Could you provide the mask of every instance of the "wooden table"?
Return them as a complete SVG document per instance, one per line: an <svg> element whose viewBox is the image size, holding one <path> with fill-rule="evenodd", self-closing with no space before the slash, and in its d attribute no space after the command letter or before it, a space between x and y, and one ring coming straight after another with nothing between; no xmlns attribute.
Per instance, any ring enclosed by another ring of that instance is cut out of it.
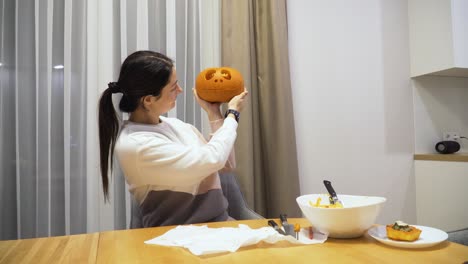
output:
<svg viewBox="0 0 468 264"><path fill-rule="evenodd" d="M252 246L241 248L236 253L226 253L204 256L194 256L186 249L175 247L167 247L143 244L144 241L161 235L173 227L158 227L153 228L113 231L89 234L44 238L4 241L0 241L0 263L124 263L252 263L310 263L314 262L327 263L462 263L468 260L468 247L446 241L433 247L424 249L406 249L390 247L376 241L367 235L357 239L328 239L324 244L304 245L293 245L285 241L274 244L262 243ZM220 227L227 226L236 227L240 223L256 228L267 226L267 220L248 220L231 222L209 223L208 227ZM304 227L309 225L308 220L290 218L289 223L299 223Z"/></svg>

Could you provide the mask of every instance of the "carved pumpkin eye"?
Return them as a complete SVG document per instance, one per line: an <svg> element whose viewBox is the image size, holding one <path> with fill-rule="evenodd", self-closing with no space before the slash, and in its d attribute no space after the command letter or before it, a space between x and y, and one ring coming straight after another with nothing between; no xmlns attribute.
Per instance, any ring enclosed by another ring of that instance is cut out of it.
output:
<svg viewBox="0 0 468 264"><path fill-rule="evenodd" d="M221 73L222 77L228 80L231 80L231 75L229 71L225 70L221 70Z"/></svg>
<svg viewBox="0 0 468 264"><path fill-rule="evenodd" d="M205 79L208 80L212 79L215 75L216 71L217 70L208 70L205 75Z"/></svg>

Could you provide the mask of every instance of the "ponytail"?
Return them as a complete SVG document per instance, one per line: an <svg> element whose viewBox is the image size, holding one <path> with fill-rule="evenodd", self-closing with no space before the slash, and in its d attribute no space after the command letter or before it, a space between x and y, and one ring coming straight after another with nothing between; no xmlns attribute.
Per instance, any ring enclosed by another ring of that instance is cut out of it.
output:
<svg viewBox="0 0 468 264"><path fill-rule="evenodd" d="M108 173L110 167L110 171L112 174L114 151L115 145L119 130L119 123L116 112L113 105L112 98L113 89L116 83L110 83L109 88L104 91L99 101L99 133L100 155L100 165L103 187L105 201L109 199L108 188L109 184Z"/></svg>
<svg viewBox="0 0 468 264"><path fill-rule="evenodd" d="M120 70L118 81L109 83L108 88L103 93L99 101L99 115L98 119L100 152L100 167L105 201L109 200L108 187L109 189L109 172L112 173L113 165L114 150L119 131L119 121L112 100L112 93L121 93L122 95L119 105L120 110L128 113L132 113L139 107L140 99L147 95L160 96L162 89L167 85L174 66L173 61L163 54L152 51L137 51L128 56L123 63Z"/></svg>

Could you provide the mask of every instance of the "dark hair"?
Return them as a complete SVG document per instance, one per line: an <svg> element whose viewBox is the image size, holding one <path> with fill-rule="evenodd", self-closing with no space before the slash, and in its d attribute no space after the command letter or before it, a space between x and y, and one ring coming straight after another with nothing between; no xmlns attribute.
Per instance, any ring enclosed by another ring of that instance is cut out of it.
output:
<svg viewBox="0 0 468 264"><path fill-rule="evenodd" d="M162 89L168 84L174 65L172 60L163 54L152 51L137 51L128 56L122 64L118 81L109 83L108 87L103 93L99 101L99 133L101 174L103 183L103 188L105 200L108 200L108 170L112 172L114 151L116 141L119 131L119 121L113 105L112 98L113 93L123 93L119 106L121 111L129 113L136 110L140 102L141 97L149 95L160 96Z"/></svg>

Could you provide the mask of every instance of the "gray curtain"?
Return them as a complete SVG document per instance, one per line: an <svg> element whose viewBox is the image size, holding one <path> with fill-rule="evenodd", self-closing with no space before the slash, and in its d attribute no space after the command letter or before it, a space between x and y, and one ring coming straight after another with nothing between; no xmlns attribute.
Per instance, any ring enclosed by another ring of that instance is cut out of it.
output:
<svg viewBox="0 0 468 264"><path fill-rule="evenodd" d="M116 168L110 186L111 201L105 205L102 195L98 161L97 100L109 82L117 80L120 63L129 54L140 49L150 49L162 52L175 59L180 84L185 88L185 93L178 98L177 108L168 114L193 124L203 131L202 111L194 101L191 88L200 69L200 34L203 11L201 1L171 0L112 0L108 1L38 0L0 0L0 240L73 234L125 228L129 227L130 211L130 200L123 174Z"/></svg>
<svg viewBox="0 0 468 264"><path fill-rule="evenodd" d="M46 1L22 1L0 0L0 7L0 77L0 174L0 239L11 239L79 233L86 229L87 212L86 207L86 166L85 152L87 123L85 119L86 107L85 71L83 66L86 61L85 33L86 3L81 1L67 2L62 0ZM66 11L73 12L73 16L65 16Z"/></svg>
<svg viewBox="0 0 468 264"><path fill-rule="evenodd" d="M279 217L279 213L285 213L291 216L300 216L300 211L295 200L300 193L292 101L289 69L286 6L286 0L241 0L235 1L223 0L222 5L222 64L239 69L245 78L246 87L250 90L250 105L242 114L236 149L238 164L237 172L240 177L241 186L248 202L258 212L267 217Z"/></svg>

